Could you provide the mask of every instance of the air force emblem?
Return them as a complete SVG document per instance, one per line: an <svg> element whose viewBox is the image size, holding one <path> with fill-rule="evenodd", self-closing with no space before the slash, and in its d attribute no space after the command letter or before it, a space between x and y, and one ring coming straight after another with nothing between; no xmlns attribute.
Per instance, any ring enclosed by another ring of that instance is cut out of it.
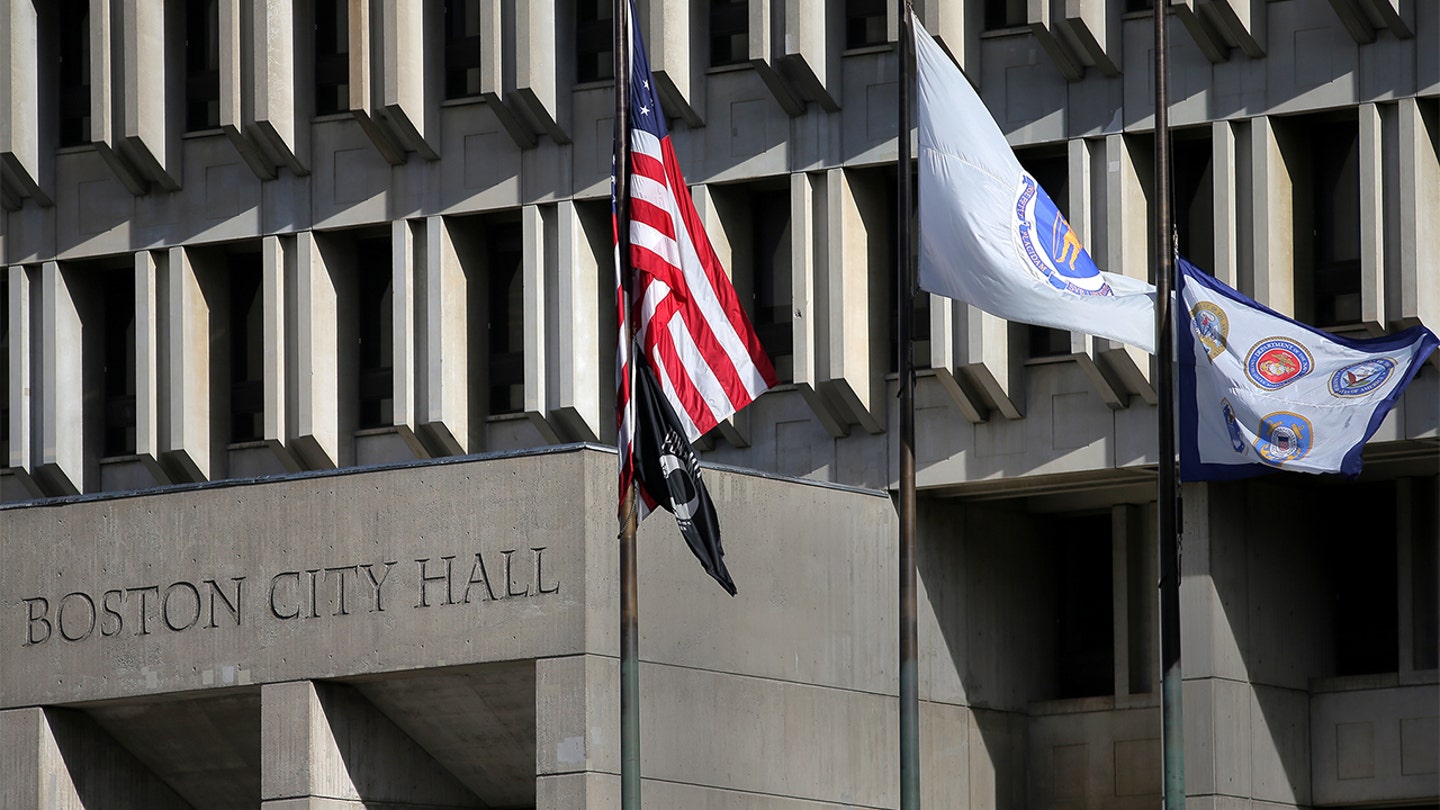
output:
<svg viewBox="0 0 1440 810"><path fill-rule="evenodd" d="M1075 233L1050 197L1032 176L1025 172L1021 178L1014 207L1015 218L1013 235L1017 249L1027 267L1056 289L1077 295L1098 296L1114 296L1113 292Z"/></svg>
<svg viewBox="0 0 1440 810"><path fill-rule="evenodd" d="M1248 446L1233 408L1228 399L1222 398L1221 402L1223 415L1233 450L1237 453L1244 455Z"/></svg>
<svg viewBox="0 0 1440 810"><path fill-rule="evenodd" d="M1261 421L1254 446L1261 461L1277 467L1304 457L1311 449L1313 442L1313 430L1309 420L1293 412L1279 411L1265 416Z"/></svg>
<svg viewBox="0 0 1440 810"><path fill-rule="evenodd" d="M1329 388L1332 395L1343 398L1352 398L1366 395L1380 387L1389 379L1397 366L1397 362L1389 358L1375 358L1348 366L1334 373L1330 379Z"/></svg>
<svg viewBox="0 0 1440 810"><path fill-rule="evenodd" d="M1197 337L1206 349L1208 357L1212 361L1227 349L1228 326L1228 318L1221 307L1211 301L1200 301L1191 311L1192 327Z"/></svg>
<svg viewBox="0 0 1440 810"><path fill-rule="evenodd" d="M1247 355L1246 374L1252 383L1267 391L1277 390L1310 373L1313 367L1313 361L1308 350L1297 342L1281 337L1270 337L1255 344Z"/></svg>

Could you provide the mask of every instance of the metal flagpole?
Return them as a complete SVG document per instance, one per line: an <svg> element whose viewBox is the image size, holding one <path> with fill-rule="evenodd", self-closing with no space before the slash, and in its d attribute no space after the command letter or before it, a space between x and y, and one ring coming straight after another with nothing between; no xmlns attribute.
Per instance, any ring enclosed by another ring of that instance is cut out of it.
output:
<svg viewBox="0 0 1440 810"><path fill-rule="evenodd" d="M899 645L900 682L899 689L901 810L918 810L920 803L916 581L915 542L916 505L914 441L914 352L912 323L916 286L915 270L911 247L911 95L914 76L914 39L910 0L899 0L899 41L897 51L899 59L897 157L897 215L896 232L898 273L897 294L897 331L899 382Z"/></svg>
<svg viewBox="0 0 1440 810"><path fill-rule="evenodd" d="M1168 76L1166 14L1169 0L1154 0L1155 131L1154 262L1157 283L1156 320L1159 413L1158 418L1158 533L1161 616L1160 637L1162 675L1161 696L1163 767L1163 797L1165 810L1181 810L1185 804L1182 717L1182 682L1180 644L1178 488L1176 462L1174 358L1174 318L1171 299L1174 271L1170 202L1170 149L1167 82Z"/></svg>
<svg viewBox="0 0 1440 810"><path fill-rule="evenodd" d="M623 810L640 810L641 800L639 698L637 548L638 511L636 478L632 475L622 508L623 521L620 536L620 556L621 800ZM630 119L629 114L630 58L629 0L612 0L616 113L615 179L617 255L620 270L623 322L621 326L629 357L634 351L634 321L631 306L630 230L629 187ZM629 368L627 408L633 408L635 363L631 357ZM633 437L629 447L622 447L621 452L633 452ZM635 422L632 417L629 422L633 434Z"/></svg>

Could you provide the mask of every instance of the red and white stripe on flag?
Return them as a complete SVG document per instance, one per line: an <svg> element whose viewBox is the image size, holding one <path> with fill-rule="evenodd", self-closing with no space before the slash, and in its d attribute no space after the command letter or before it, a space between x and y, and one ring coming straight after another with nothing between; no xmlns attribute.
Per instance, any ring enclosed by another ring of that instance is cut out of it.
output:
<svg viewBox="0 0 1440 810"><path fill-rule="evenodd" d="M705 232L681 172L653 83L643 42L631 22L630 263L633 276L631 314L636 320L637 342L649 360L660 385L692 442L759 396L776 383L775 372ZM621 319L617 411L621 460L621 501L630 484L631 424L629 402L625 308L617 292ZM617 251L617 287L621 270Z"/></svg>

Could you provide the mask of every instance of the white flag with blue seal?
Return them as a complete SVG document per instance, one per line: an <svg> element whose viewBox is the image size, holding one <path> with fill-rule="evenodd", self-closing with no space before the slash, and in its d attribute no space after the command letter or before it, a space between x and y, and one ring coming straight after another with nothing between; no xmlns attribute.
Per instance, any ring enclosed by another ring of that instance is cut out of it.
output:
<svg viewBox="0 0 1440 810"><path fill-rule="evenodd" d="M1181 477L1182 481L1219 480L1248 477L1277 469L1313 473L1360 474L1363 445L1374 434L1437 343L1436 334L1419 325L1389 336L1358 340L1330 334L1289 319L1255 302L1181 259L1177 334Z"/></svg>
<svg viewBox="0 0 1440 810"><path fill-rule="evenodd" d="M1000 129L961 71L916 20L919 193L919 283L923 290L969 303L994 315L1011 320L1101 336L1154 352L1155 287L1143 281L1100 271L1048 194L1019 163Z"/></svg>

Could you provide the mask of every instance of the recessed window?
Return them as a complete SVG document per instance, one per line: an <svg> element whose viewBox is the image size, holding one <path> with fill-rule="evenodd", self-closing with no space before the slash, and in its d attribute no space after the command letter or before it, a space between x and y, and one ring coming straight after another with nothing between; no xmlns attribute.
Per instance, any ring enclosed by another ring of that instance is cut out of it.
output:
<svg viewBox="0 0 1440 810"><path fill-rule="evenodd" d="M58 5L61 22L59 26L59 145L64 147L88 144L91 139L89 18L89 0L61 0Z"/></svg>
<svg viewBox="0 0 1440 810"><path fill-rule="evenodd" d="M105 271L103 284L105 303L102 310L104 342L103 352L104 424L104 456L134 455L136 449L136 352L135 285L133 273L120 269Z"/></svg>
<svg viewBox="0 0 1440 810"><path fill-rule="evenodd" d="M887 43L887 0L846 0L846 48L854 48L881 45Z"/></svg>
<svg viewBox="0 0 1440 810"><path fill-rule="evenodd" d="M1353 120L1312 125L1306 129L1311 148L1311 197L1313 208L1313 246L1314 268L1312 305L1314 325L1328 327L1354 324L1361 320L1361 284L1358 137L1358 126ZM1298 276L1304 268L1297 268Z"/></svg>
<svg viewBox="0 0 1440 810"><path fill-rule="evenodd" d="M1154 0L1125 0L1125 9L1126 13L1130 13L1146 11L1151 11L1154 7Z"/></svg>
<svg viewBox="0 0 1440 810"><path fill-rule="evenodd" d="M1321 530L1326 554L1319 558L1328 561L1328 598L1335 658L1333 674L1341 676L1397 672L1399 665L1399 628L1396 592L1398 575L1397 504L1395 482L1348 485L1344 497L1348 503L1365 503L1366 509L1328 509ZM1366 537L1363 555L1355 553L1355 537Z"/></svg>
<svg viewBox="0 0 1440 810"><path fill-rule="evenodd" d="M524 410L524 312L523 289L523 230L519 221L509 222L491 222L486 229L486 273L487 277L489 368L489 409L491 414L517 413Z"/></svg>
<svg viewBox="0 0 1440 810"><path fill-rule="evenodd" d="M1059 584L1056 629L1058 698L1072 698L1113 695L1114 691L1114 636L1113 613L1112 523L1110 513L1057 517L1053 536L1057 545L1055 560Z"/></svg>
<svg viewBox="0 0 1440 810"><path fill-rule="evenodd" d="M317 0L315 7L314 35L315 81L315 115L325 115L346 111L349 107L348 0Z"/></svg>
<svg viewBox="0 0 1440 810"><path fill-rule="evenodd" d="M219 0L189 0L186 6L186 131L196 131L219 127Z"/></svg>
<svg viewBox="0 0 1440 810"><path fill-rule="evenodd" d="M230 439L232 443L255 441L263 438L264 393L263 376L264 364L262 278L261 260L259 254L233 254L228 257L229 285L229 348L231 395L231 420Z"/></svg>
<svg viewBox="0 0 1440 810"><path fill-rule="evenodd" d="M1065 145L1018 150L1016 154L1022 165L1036 180L1055 204L1062 215L1068 218L1069 182L1068 158ZM1068 331L1033 325L1028 325L1030 358L1039 358L1067 356L1071 354L1070 335Z"/></svg>
<svg viewBox="0 0 1440 810"><path fill-rule="evenodd" d="M749 58L748 16L749 12L748 0L712 0L709 11L710 41L710 66L721 66L747 63Z"/></svg>
<svg viewBox="0 0 1440 810"><path fill-rule="evenodd" d="M445 81L446 97L452 99L478 96L481 92L481 61L480 0L447 0L445 7Z"/></svg>
<svg viewBox="0 0 1440 810"><path fill-rule="evenodd" d="M790 199L788 188L755 192L749 200L752 220L753 314L754 326L764 349L775 368L780 382L793 381L793 356Z"/></svg>
<svg viewBox="0 0 1440 810"><path fill-rule="evenodd" d="M613 20L611 0L577 0L576 45L577 64L576 71L576 82L587 82L614 79Z"/></svg>
<svg viewBox="0 0 1440 810"><path fill-rule="evenodd" d="M1211 138L1207 129L1174 131L1172 141L1172 163L1174 174L1174 200L1173 221L1180 254L1202 269L1211 273L1215 272L1213 205L1214 181Z"/></svg>
<svg viewBox="0 0 1440 810"><path fill-rule="evenodd" d="M389 237L358 240L356 248L358 280L359 392L359 425L361 429L393 425L393 300L391 242Z"/></svg>
<svg viewBox="0 0 1440 810"><path fill-rule="evenodd" d="M987 31L1026 25L1026 0L985 0L984 13L984 26Z"/></svg>
<svg viewBox="0 0 1440 810"><path fill-rule="evenodd" d="M11 339L11 330L8 294L9 289L8 278L0 279L0 467L9 465L10 429L9 363Z"/></svg>

